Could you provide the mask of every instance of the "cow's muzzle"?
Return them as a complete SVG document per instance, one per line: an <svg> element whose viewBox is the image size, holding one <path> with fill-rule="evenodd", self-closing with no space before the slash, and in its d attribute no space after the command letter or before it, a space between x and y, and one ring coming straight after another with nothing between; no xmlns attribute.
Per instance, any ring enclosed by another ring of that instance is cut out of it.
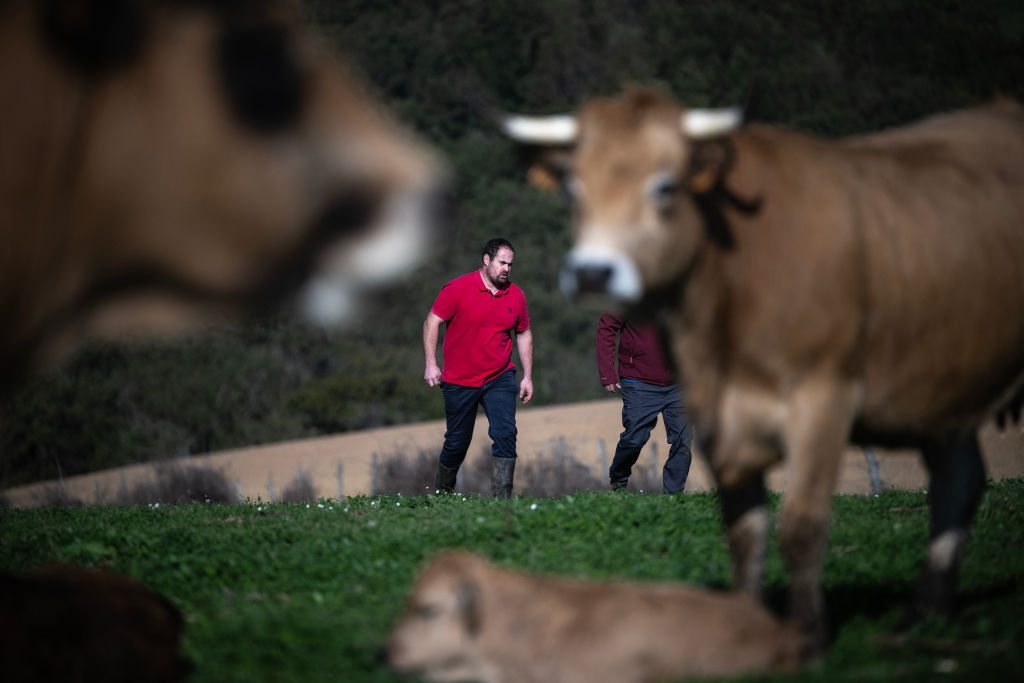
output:
<svg viewBox="0 0 1024 683"><path fill-rule="evenodd" d="M615 251L595 248L579 247L569 252L560 275L560 290L569 297L586 294L595 294L606 295L625 303L636 303L641 299L643 292L642 279L632 260Z"/></svg>

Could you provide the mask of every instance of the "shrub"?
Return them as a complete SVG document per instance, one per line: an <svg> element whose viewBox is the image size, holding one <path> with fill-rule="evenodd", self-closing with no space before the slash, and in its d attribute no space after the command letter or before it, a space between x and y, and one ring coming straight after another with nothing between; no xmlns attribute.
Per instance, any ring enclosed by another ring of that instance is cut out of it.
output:
<svg viewBox="0 0 1024 683"><path fill-rule="evenodd" d="M65 486L64 487L63 483L44 487L39 494L34 495L33 499L36 507L56 506L61 507L77 508L85 506L83 501L70 495Z"/></svg>
<svg viewBox="0 0 1024 683"><path fill-rule="evenodd" d="M308 472L303 470L299 470L295 478L282 489L278 502L290 503L313 502L317 500L315 489Z"/></svg>
<svg viewBox="0 0 1024 683"><path fill-rule="evenodd" d="M222 470L201 466L188 466L177 462L161 463L156 468L155 479L139 483L129 492L123 492L119 499L122 504L145 504L158 503L173 504L191 501L227 503L237 502L238 498L227 477Z"/></svg>
<svg viewBox="0 0 1024 683"><path fill-rule="evenodd" d="M391 454L384 456L379 467L374 487L374 493L400 494L404 496L422 495L434 492L435 475L438 462L437 452L420 449L415 456L407 457L402 454Z"/></svg>
<svg viewBox="0 0 1024 683"><path fill-rule="evenodd" d="M515 473L515 494L526 497L558 497L584 490L604 489L601 479L593 474L590 468L575 458L564 440L560 439L549 453L521 457ZM421 450L411 458L401 454L386 455L382 460L373 493L382 494L422 495L433 491L438 458L437 453ZM460 470L456 490L467 495L490 495L492 461L489 451L484 448L476 458L468 458Z"/></svg>

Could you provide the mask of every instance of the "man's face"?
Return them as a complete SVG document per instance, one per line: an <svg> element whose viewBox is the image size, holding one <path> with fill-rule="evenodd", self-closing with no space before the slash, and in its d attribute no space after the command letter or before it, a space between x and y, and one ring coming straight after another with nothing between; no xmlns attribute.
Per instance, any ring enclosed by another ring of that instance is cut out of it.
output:
<svg viewBox="0 0 1024 683"><path fill-rule="evenodd" d="M485 254L483 258L484 266L484 274L491 284L499 288L503 288L507 287L510 281L510 273L514 258L514 252L506 247L501 247L492 258Z"/></svg>

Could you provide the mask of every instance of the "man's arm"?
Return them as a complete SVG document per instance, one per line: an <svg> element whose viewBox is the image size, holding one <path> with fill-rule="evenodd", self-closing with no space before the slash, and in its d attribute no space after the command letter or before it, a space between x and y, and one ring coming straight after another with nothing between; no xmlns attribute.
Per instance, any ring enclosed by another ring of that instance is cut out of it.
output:
<svg viewBox="0 0 1024 683"><path fill-rule="evenodd" d="M620 333L625 324L621 319L611 314L604 314L599 320L595 336L599 381L606 390L612 392L621 387L616 367L616 345Z"/></svg>
<svg viewBox="0 0 1024 683"><path fill-rule="evenodd" d="M440 328L443 323L443 319L431 311L427 315L423 325L423 343L425 358L425 369L424 378L429 386L437 386L440 382L441 372L436 359L436 351Z"/></svg>
<svg viewBox="0 0 1024 683"><path fill-rule="evenodd" d="M523 378L520 383L520 391L519 396L524 404L528 402L532 398L533 392L532 372L533 364L533 350L532 331L528 329L524 331L516 334L516 338L517 348L523 372Z"/></svg>

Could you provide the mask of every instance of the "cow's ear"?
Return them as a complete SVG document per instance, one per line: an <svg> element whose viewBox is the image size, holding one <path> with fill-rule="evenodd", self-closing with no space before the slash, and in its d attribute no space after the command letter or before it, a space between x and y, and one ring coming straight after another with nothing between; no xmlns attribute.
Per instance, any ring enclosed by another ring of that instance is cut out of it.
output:
<svg viewBox="0 0 1024 683"><path fill-rule="evenodd" d="M538 189L546 193L553 194L565 189L565 184L571 170L572 147L550 147L522 146L519 152L520 158L528 167L526 179L531 184Z"/></svg>
<svg viewBox="0 0 1024 683"><path fill-rule="evenodd" d="M731 155L729 146L723 139L699 142L694 145L686 175L686 183L692 193L702 195L711 192L718 184L725 174L731 161Z"/></svg>
<svg viewBox="0 0 1024 683"><path fill-rule="evenodd" d="M464 620L467 633L474 637L480 633L482 618L479 602L479 588L472 579L465 579L456 586L456 598L459 611Z"/></svg>
<svg viewBox="0 0 1024 683"><path fill-rule="evenodd" d="M558 192L562 186L564 180L560 176L553 172L551 168L542 164L534 164L528 169L526 178L529 183L541 191L550 194Z"/></svg>

